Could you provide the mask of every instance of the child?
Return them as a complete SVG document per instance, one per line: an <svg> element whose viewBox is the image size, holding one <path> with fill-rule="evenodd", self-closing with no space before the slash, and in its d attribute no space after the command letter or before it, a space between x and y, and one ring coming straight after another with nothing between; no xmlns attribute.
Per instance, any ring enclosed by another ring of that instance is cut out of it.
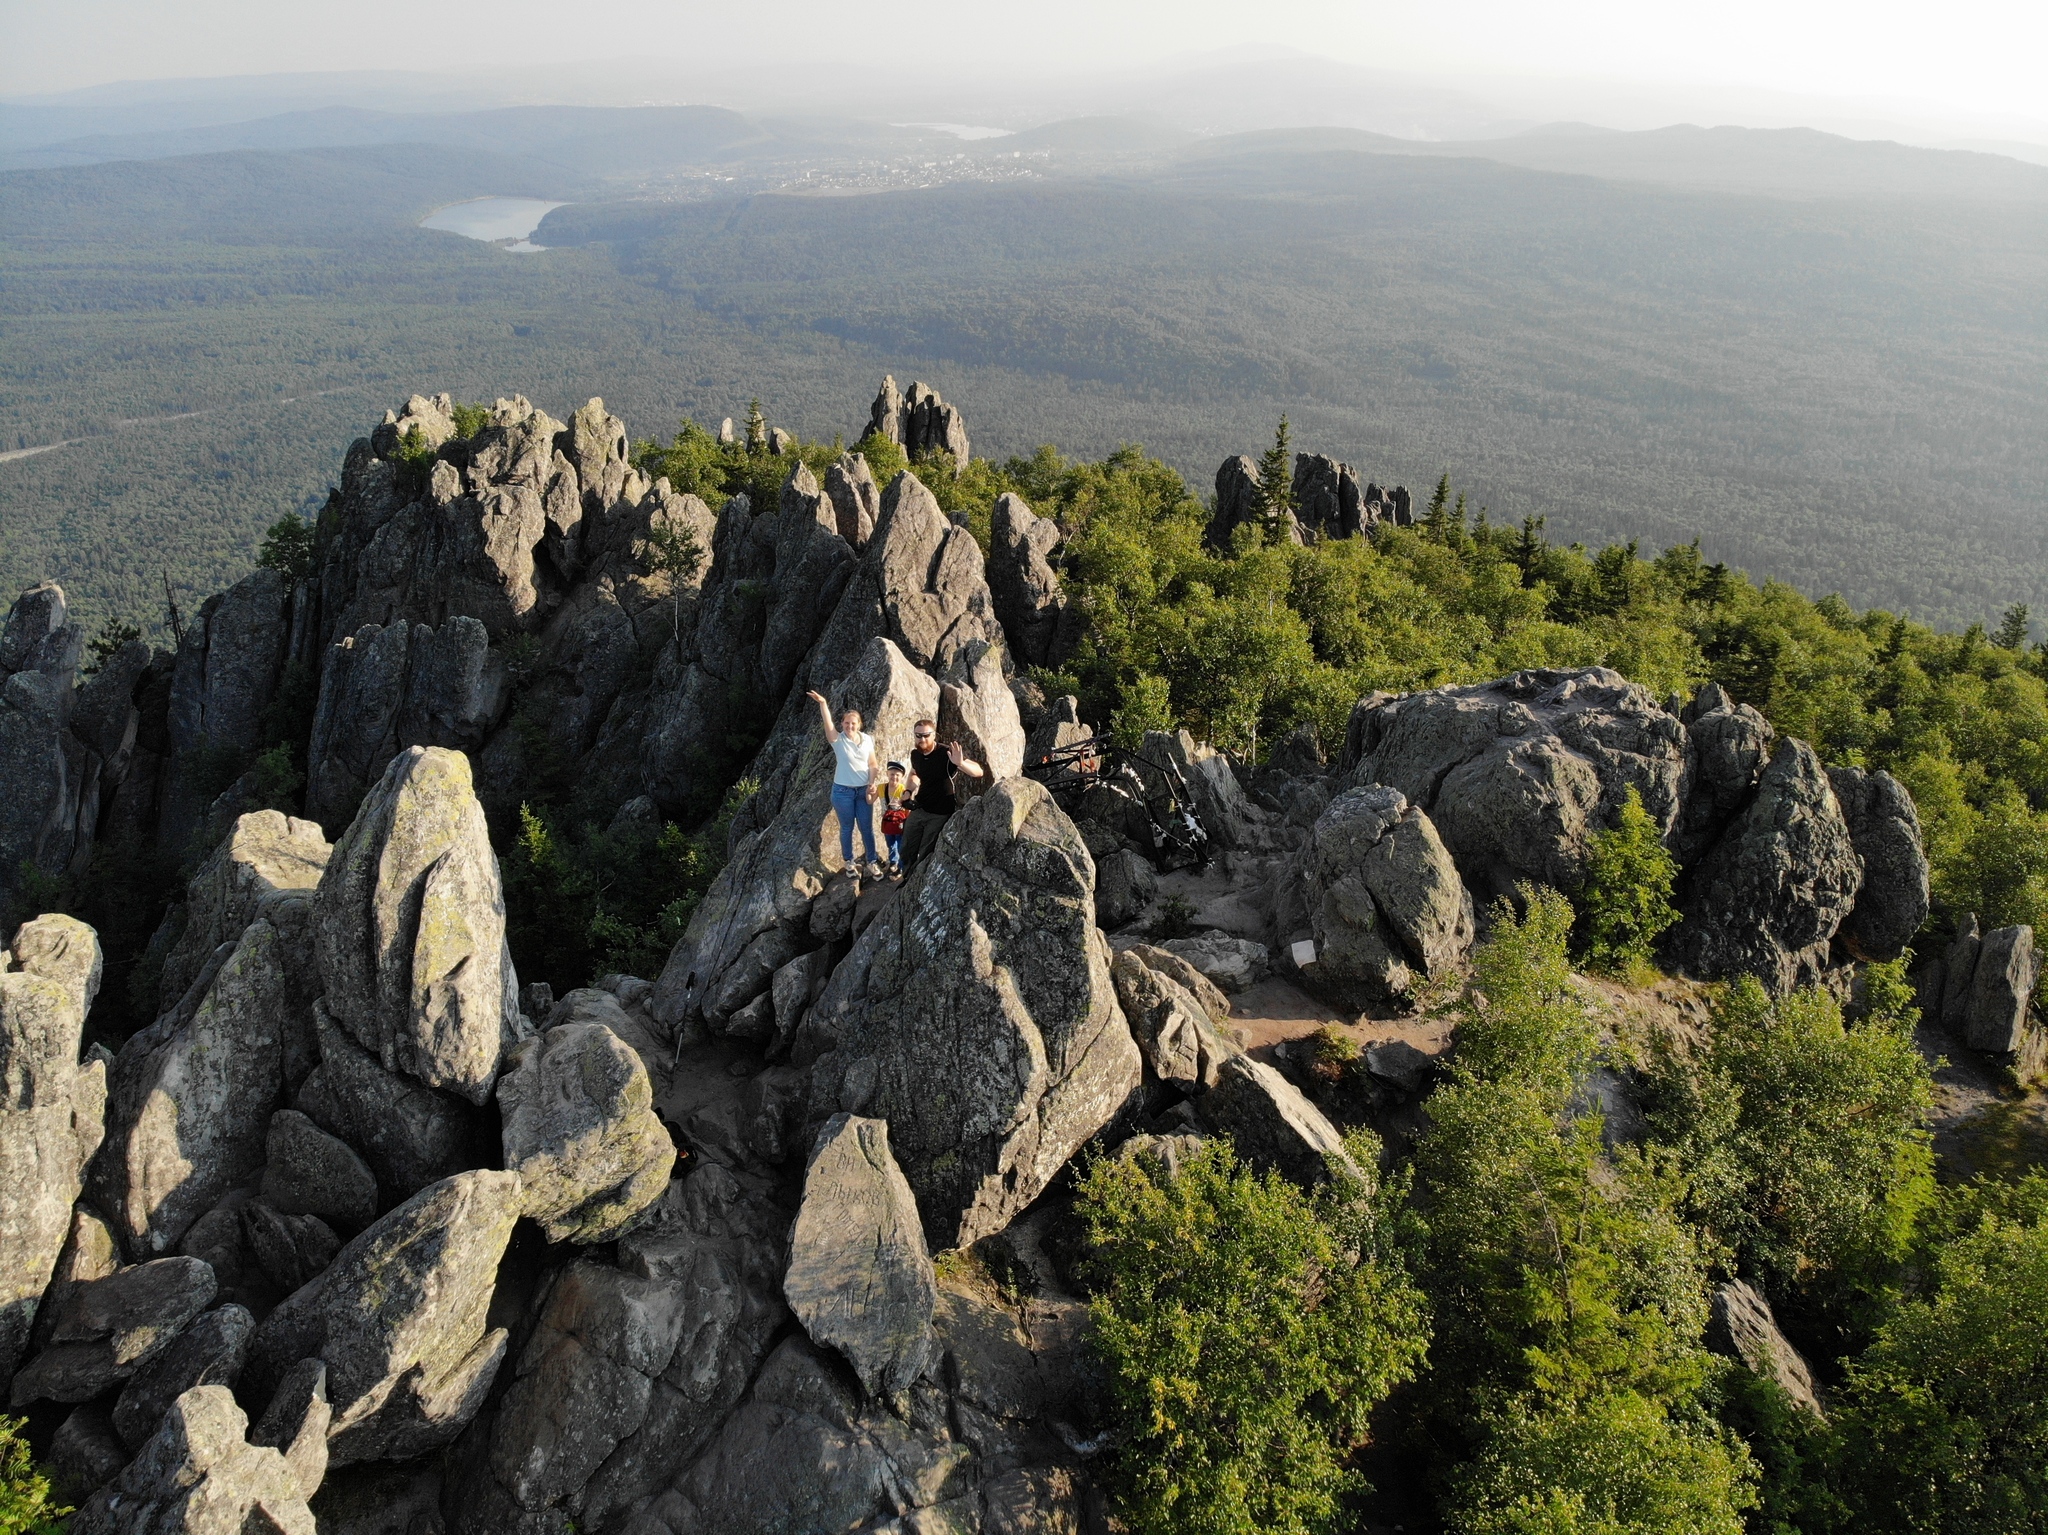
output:
<svg viewBox="0 0 2048 1535"><path fill-rule="evenodd" d="M880 826L888 856L889 872L892 878L901 874L901 840L910 812L910 800L915 791L914 780L908 778L904 763L893 761L887 764L885 781L876 788L876 796L882 807Z"/></svg>

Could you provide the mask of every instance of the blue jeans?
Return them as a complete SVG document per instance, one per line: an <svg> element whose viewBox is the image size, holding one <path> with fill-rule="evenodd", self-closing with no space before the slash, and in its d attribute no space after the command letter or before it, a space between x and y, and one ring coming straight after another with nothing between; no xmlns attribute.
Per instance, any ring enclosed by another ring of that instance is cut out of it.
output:
<svg viewBox="0 0 2048 1535"><path fill-rule="evenodd" d="M853 834L856 824L860 829L864 861L876 861L878 844L873 822L873 811L864 786L848 786L835 783L832 789L832 806L839 820L842 860L850 866L853 862Z"/></svg>

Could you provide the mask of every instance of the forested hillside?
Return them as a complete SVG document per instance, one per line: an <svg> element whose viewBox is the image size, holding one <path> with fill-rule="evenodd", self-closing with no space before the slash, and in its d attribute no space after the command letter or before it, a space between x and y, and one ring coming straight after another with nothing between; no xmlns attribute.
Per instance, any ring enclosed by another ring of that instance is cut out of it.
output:
<svg viewBox="0 0 2048 1535"><path fill-rule="evenodd" d="M708 196L723 175L759 176L744 156L615 198L573 154L511 157L447 145L231 153L0 176L0 443L72 445L0 464L0 577L61 576L86 612L155 622L164 571L189 598L244 567L268 522L325 494L351 423L391 394L442 386L483 397L514 375L556 408L599 392L637 421L719 420L759 395L775 422L820 438L859 429L843 410L884 368L934 379L967 408L979 443L1003 455L1051 440L1087 457L1141 441L1199 486L1286 410L1302 445L1349 459L1377 480L1427 486L1448 468L1497 522L1542 515L1554 537L1664 545L1700 536L1705 557L1960 628L2020 601L2041 605L2048 464L2037 424L2048 365L2048 227L2041 202L1736 196L1596 180L1480 161L1263 144L1253 135L1226 153L1153 147L1122 171L1054 149L931 158L927 187L855 197ZM569 199L542 233L557 248L524 258L411 225L435 204L483 192Z"/></svg>

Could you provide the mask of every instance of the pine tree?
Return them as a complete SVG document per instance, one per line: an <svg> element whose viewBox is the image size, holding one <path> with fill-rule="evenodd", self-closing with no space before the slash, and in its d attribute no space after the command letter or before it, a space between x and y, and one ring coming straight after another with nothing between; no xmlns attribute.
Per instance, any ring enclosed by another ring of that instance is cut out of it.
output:
<svg viewBox="0 0 2048 1535"><path fill-rule="evenodd" d="M2014 651L2022 651L2026 648L2030 627L2028 606L2021 602L2006 608L1992 641L2001 648Z"/></svg>
<svg viewBox="0 0 2048 1535"><path fill-rule="evenodd" d="M768 429L759 399L755 397L750 403L745 430L746 451L752 455L766 452L768 441Z"/></svg>
<svg viewBox="0 0 2048 1535"><path fill-rule="evenodd" d="M1279 421L1273 446L1259 460L1259 482L1262 507L1269 529L1276 532L1283 514L1294 510L1295 502L1292 486L1292 455L1288 420L1283 414Z"/></svg>

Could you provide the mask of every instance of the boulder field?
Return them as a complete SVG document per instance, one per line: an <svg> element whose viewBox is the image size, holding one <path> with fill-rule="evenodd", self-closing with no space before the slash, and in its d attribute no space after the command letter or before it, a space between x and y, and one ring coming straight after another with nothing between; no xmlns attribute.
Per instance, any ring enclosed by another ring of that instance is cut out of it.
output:
<svg viewBox="0 0 2048 1535"><path fill-rule="evenodd" d="M1065 1178L1077 1158L1129 1142L1170 1158L1210 1134L1303 1182L1344 1167L1345 1140L1286 1067L1245 1048L1233 1011L1260 987L1298 988L1341 1015L1403 1016L1456 982L1494 903L1531 881L1571 890L1632 789L1682 866L1669 964L1694 977L1850 988L1858 965L1897 956L1928 915L1928 869L1911 800L1887 774L1834 769L1715 687L1666 702L1598 667L1359 700L1334 754L1290 737L1254 769L1180 733L1148 736L1120 787L1048 785L1025 768L1092 735L1072 699L1046 699L1023 670L1061 660L1083 623L1059 585L1060 529L1011 495L997 505L988 556L911 471L882 486L857 452L816 473L794 459L774 503L709 505L631 467L624 426L594 399L563 422L512 398L465 440L448 397L414 397L350 449L301 581L261 569L204 604L168 653L130 642L79 681L82 635L50 582L20 596L0 638L0 880L82 869L97 846L148 847L193 871L151 951L163 975L153 1022L109 1048L86 1042L104 965L94 930L64 915L22 922L0 965L0 1374L11 1404L56 1425L50 1453L83 1504L78 1530L680 1534L1104 1530ZM562 997L520 984L490 827L543 760L604 816L691 817L744 780L723 866L657 975L596 977ZM843 868L810 689L861 713L891 758L927 716L989 768L900 887ZM2039 1054L2032 932L1967 930L1940 963L1940 1009L1968 1046L2016 1060ZM1409 518L1408 499L1306 455L1296 474L1300 536L1346 537ZM958 409L888 382L868 424L908 446L968 453ZM257 767L285 719L306 768L301 817L262 808ZM1373 1078L1410 1102L1428 1088L1431 1058L1403 1044L1375 1052ZM1769 1354L1753 1304L1726 1302L1732 1345ZM1152 834L1172 806L1194 810L1201 842ZM1217 537L1248 516L1230 463Z"/></svg>

